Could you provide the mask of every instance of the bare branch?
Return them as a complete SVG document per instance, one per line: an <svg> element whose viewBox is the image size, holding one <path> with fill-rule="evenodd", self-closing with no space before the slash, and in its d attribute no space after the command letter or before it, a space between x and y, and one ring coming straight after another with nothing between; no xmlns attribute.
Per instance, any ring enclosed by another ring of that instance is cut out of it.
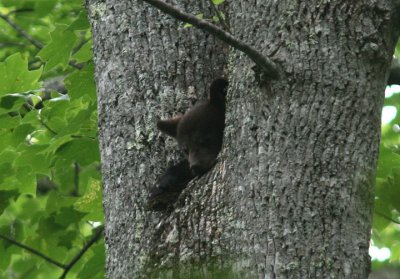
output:
<svg viewBox="0 0 400 279"><path fill-rule="evenodd" d="M6 15L0 13L0 18L1 18L9 24L14 30L31 43L37 48L39 49L43 48L43 44L39 41L35 39L31 36L17 24L13 21Z"/></svg>
<svg viewBox="0 0 400 279"><path fill-rule="evenodd" d="M44 46L41 42L35 39L31 36L22 28L16 23L9 18L8 16L0 13L0 18L1 18L5 21L19 34L26 39L39 50L43 48ZM83 68L83 65L74 63L75 62L69 61L69 65L79 70Z"/></svg>
<svg viewBox="0 0 400 279"><path fill-rule="evenodd" d="M400 224L400 222L395 220L394 219L390 217L385 215L386 214L380 213L382 212L375 211L375 215L376 214L384 218L385 219L386 219L396 224Z"/></svg>
<svg viewBox="0 0 400 279"><path fill-rule="evenodd" d="M50 132L51 132L55 137L58 133L55 131L45 123L41 117L38 117L40 123Z"/></svg>
<svg viewBox="0 0 400 279"><path fill-rule="evenodd" d="M67 267L67 266L52 259L40 252L30 247L18 242L15 240L0 234L0 238L1 238L17 246L26 250L35 255L40 257L53 264L61 268L66 269Z"/></svg>
<svg viewBox="0 0 400 279"><path fill-rule="evenodd" d="M184 22L189 23L198 28L208 32L236 49L240 50L244 53L250 58L259 66L263 69L267 76L273 79L278 78L278 73L276 65L271 60L266 57L261 53L251 46L245 43L240 41L231 35L220 28L212 24L207 21L200 19L190 14L183 12L171 5L159 0L143 0L167 14L179 20Z"/></svg>
<svg viewBox="0 0 400 279"><path fill-rule="evenodd" d="M96 233L86 244L80 251L71 261L65 268L64 272L63 273L60 277L60 279L64 279L69 271L74 265L82 256L93 244L99 240L103 233L104 229L104 227L100 227Z"/></svg>

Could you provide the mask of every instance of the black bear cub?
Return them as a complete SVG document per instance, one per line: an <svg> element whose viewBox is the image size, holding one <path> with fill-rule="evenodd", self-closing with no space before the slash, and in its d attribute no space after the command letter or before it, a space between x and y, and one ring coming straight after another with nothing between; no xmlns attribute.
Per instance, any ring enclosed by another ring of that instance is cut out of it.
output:
<svg viewBox="0 0 400 279"><path fill-rule="evenodd" d="M183 115L175 117L170 119L158 121L157 126L160 131L175 138L186 155L186 159L171 167L167 171L150 191L147 204L148 209L157 211L169 209L177 199L181 192L194 177L199 176L211 169L222 146L225 117L225 99L228 83L225 78L220 78L213 81L210 87L210 93L209 100L197 103L194 107Z"/></svg>

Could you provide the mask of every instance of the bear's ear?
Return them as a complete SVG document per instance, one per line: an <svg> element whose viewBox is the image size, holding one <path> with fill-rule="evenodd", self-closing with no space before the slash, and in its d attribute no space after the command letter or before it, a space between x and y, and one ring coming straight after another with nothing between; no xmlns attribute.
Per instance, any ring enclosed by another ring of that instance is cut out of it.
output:
<svg viewBox="0 0 400 279"><path fill-rule="evenodd" d="M165 120L159 120L157 123L157 128L162 132L168 135L176 138L177 134L177 127L182 117L182 115L169 119Z"/></svg>

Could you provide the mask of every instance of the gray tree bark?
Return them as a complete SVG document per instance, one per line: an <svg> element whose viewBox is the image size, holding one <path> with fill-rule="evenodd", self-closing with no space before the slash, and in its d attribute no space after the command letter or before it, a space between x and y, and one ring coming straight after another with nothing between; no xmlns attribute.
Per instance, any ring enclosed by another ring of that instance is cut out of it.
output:
<svg viewBox="0 0 400 279"><path fill-rule="evenodd" d="M234 35L252 45L279 64L280 80L265 81L252 71L253 64L248 58L234 50L229 50L214 38L193 28L189 28L139 1L119 0L86 0L92 25L99 109L99 121L106 222L107 278L153 277L158 278L224 278L363 278L367 278L370 262L368 252L373 204L373 185L380 138L380 118L384 89L398 32L391 3L387 0L333 1L231 1L225 8ZM153 213L145 211L144 205L148 191L170 162L178 161L179 154L173 141L160 135L155 126L156 120L186 110L196 98L205 98L209 82L225 73L230 78L224 145L218 163L210 173L192 182L181 195L172 213ZM212 13L207 1L178 1L179 8L194 14L204 13L206 18Z"/></svg>

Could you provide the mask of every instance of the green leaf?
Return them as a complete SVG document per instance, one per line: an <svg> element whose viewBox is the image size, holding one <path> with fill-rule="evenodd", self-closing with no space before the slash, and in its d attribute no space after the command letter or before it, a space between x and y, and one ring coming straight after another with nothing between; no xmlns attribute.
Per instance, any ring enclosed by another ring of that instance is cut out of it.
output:
<svg viewBox="0 0 400 279"><path fill-rule="evenodd" d="M26 103L26 98L20 95L6 95L0 98L0 114L16 111L18 111L22 105Z"/></svg>
<svg viewBox="0 0 400 279"><path fill-rule="evenodd" d="M3 150L11 146L13 146L14 142L13 141L12 135L9 130L0 130L0 150Z"/></svg>
<svg viewBox="0 0 400 279"><path fill-rule="evenodd" d="M20 119L19 115L13 117L7 114L3 114L5 115L0 115L0 129L5 128L5 129L9 129L17 127L19 125Z"/></svg>
<svg viewBox="0 0 400 279"><path fill-rule="evenodd" d="M39 1L35 1L35 8L34 10L36 14L40 17L43 17L50 13L54 10L54 8L58 2L57 0L43 0Z"/></svg>
<svg viewBox="0 0 400 279"><path fill-rule="evenodd" d="M373 228L377 230L379 232L385 229L390 223L390 221L386 218L381 215L391 217L390 208L387 203L386 203L379 199L376 199L374 208L375 212L373 219Z"/></svg>
<svg viewBox="0 0 400 279"><path fill-rule="evenodd" d="M89 26L81 0L5 0L0 3L0 11L6 14L32 37L44 45L38 56L38 49L23 38L4 21L0 20L0 42L5 42L0 49L0 232L42 252L55 260L66 263L76 256L84 244L83 239L89 239L93 229L86 220L102 220L101 195L87 203L83 203L83 197L89 197L96 181L101 181L101 176L97 167L99 160L97 141L91 139L97 137L96 110L96 97L93 75L92 50ZM35 279L57 278L63 273L61 269L19 247L0 240L0 277L30 278ZM83 269L83 275L90 274L90 278L103 278L104 246L101 241L88 250L80 259L66 277L76 278ZM43 92L42 81L54 79L68 81L68 94L58 93L55 87L52 92ZM68 64L71 60L85 64L81 72ZM39 109L32 108L45 96L43 107ZM81 212L74 206L80 198ZM79 172L76 171L75 162L79 162ZM46 126L50 127L56 134L50 132ZM79 139L89 139L86 143ZM79 152L74 154L65 154L69 152Z"/></svg>
<svg viewBox="0 0 400 279"><path fill-rule="evenodd" d="M18 155L16 151L10 148L9 149L3 150L0 154L0 164L7 163L12 163L14 160Z"/></svg>
<svg viewBox="0 0 400 279"><path fill-rule="evenodd" d="M65 79L65 84L68 90L68 95L70 96L71 100L79 98L83 96L88 96L92 102L96 102L96 89L94 79L94 68L93 63L88 63L81 71L77 71L70 75Z"/></svg>
<svg viewBox="0 0 400 279"><path fill-rule="evenodd" d="M103 278L104 276L104 270L105 254L104 243L100 243L96 245L91 249L93 251L93 255L87 262L84 267L79 273L79 278Z"/></svg>
<svg viewBox="0 0 400 279"><path fill-rule="evenodd" d="M64 144L57 150L56 154L61 157L62 157L71 163L78 162L82 166L86 166L92 163L97 162L100 160L99 152L98 147L98 141L96 140L84 138L78 138Z"/></svg>
<svg viewBox="0 0 400 279"><path fill-rule="evenodd" d="M92 136L93 132L94 132L95 128L90 129L91 117L91 116L94 112L96 109L96 105L97 104L93 103L90 105L85 109L79 110L78 114L74 115L69 119L68 120L68 127L61 132L60 135L69 134L81 134L85 135L89 137ZM86 130L84 133L80 133L83 126L86 126Z"/></svg>
<svg viewBox="0 0 400 279"><path fill-rule="evenodd" d="M393 207L400 213L400 169L399 167L397 168L393 168L393 179L389 185L389 187L387 189L387 194Z"/></svg>
<svg viewBox="0 0 400 279"><path fill-rule="evenodd" d="M225 0L212 0L212 1L214 5L218 5L222 4Z"/></svg>
<svg viewBox="0 0 400 279"><path fill-rule="evenodd" d="M399 261L400 259L400 243L398 243L394 244L391 248L391 261Z"/></svg>
<svg viewBox="0 0 400 279"><path fill-rule="evenodd" d="M42 207L43 202L41 200L33 198L32 196L28 195L20 195L17 200L16 202L16 206L17 206L19 210L16 216L20 220L25 222L22 223L25 223L33 220L35 216L39 215L38 214L43 212L43 205ZM28 237L29 235L29 229L27 229Z"/></svg>
<svg viewBox="0 0 400 279"><path fill-rule="evenodd" d="M19 145L20 156L14 161L14 166L19 167L27 166L31 168L33 172L45 174L47 175L49 172L49 167L50 163L48 159L46 158L45 154L46 148L47 150L48 145Z"/></svg>
<svg viewBox="0 0 400 279"><path fill-rule="evenodd" d="M91 221L97 221L104 222L102 203L102 193L101 182L98 180L90 179L88 182L88 186L84 195L76 202L75 207L78 211L90 213L84 218Z"/></svg>
<svg viewBox="0 0 400 279"><path fill-rule="evenodd" d="M59 240L60 238L59 245L62 246L63 246L69 249L73 248L75 240L76 239L78 235L78 231L64 231L64 233L60 235Z"/></svg>
<svg viewBox="0 0 400 279"><path fill-rule="evenodd" d="M25 143L27 139L27 136L32 133L35 129L31 124L21 124L15 128L12 134L14 146L17 146L22 143Z"/></svg>
<svg viewBox="0 0 400 279"><path fill-rule="evenodd" d="M65 207L61 209L58 214L55 215L55 223L65 227L67 227L71 224L79 222L85 214L85 213L80 212L71 207Z"/></svg>
<svg viewBox="0 0 400 279"><path fill-rule="evenodd" d="M10 204L10 200L15 198L16 197L18 192L14 190L9 190L11 191L0 191L0 217L6 207Z"/></svg>
<svg viewBox="0 0 400 279"><path fill-rule="evenodd" d="M203 13L198 13L200 14L196 14L196 17L199 19L203 19L204 15ZM186 23L185 25L184 23L184 28L189 28L193 26L192 24Z"/></svg>
<svg viewBox="0 0 400 279"><path fill-rule="evenodd" d="M43 218L39 221L37 229L37 234L41 236L42 237L47 239L52 237L59 232L65 229L64 223L63 226L62 226L56 223L54 217L56 215L51 215L51 216L47 218Z"/></svg>
<svg viewBox="0 0 400 279"><path fill-rule="evenodd" d="M12 166L11 163L2 163L4 164L0 164L0 190L9 190L16 189L17 187L17 183L15 175L15 170Z"/></svg>
<svg viewBox="0 0 400 279"><path fill-rule="evenodd" d="M64 207L70 207L75 204L75 202L79 199L76 197L72 197L60 194L60 193L56 191L52 191L47 199L46 210L47 213L51 213L55 212Z"/></svg>
<svg viewBox="0 0 400 279"><path fill-rule="evenodd" d="M0 270L4 271L3 274L4 274L11 261L12 252L11 254L9 250L8 252L6 248L7 242L5 241L0 241L0 254L2 257L1 261L0 262Z"/></svg>
<svg viewBox="0 0 400 279"><path fill-rule="evenodd" d="M68 127L68 124L65 118L65 115L67 111L71 109L71 104L69 100L61 100L63 101L51 102L47 102L45 107L43 111L41 113L41 118L50 128L56 132L63 131Z"/></svg>
<svg viewBox="0 0 400 279"><path fill-rule="evenodd" d="M7 58L4 63L0 63L0 75L1 79L0 86L0 96L11 93L21 93L39 89L41 86L39 79L42 73L42 68L37 70L29 71L28 68L28 63L27 59L23 57L20 53L15 53Z"/></svg>
<svg viewBox="0 0 400 279"><path fill-rule="evenodd" d="M61 65L64 70L67 67L73 47L75 43L76 39L76 35L70 30L66 30L67 26L63 25L57 25L56 29L51 33L51 42L42 49L37 55L41 60L46 62L45 71L48 71L57 66Z"/></svg>
<svg viewBox="0 0 400 279"><path fill-rule="evenodd" d="M377 177L384 178L385 178L389 175L392 170L393 167L399 167L400 165L400 155L399 155L395 153L390 149L383 145L381 145L380 148L379 160L378 164Z"/></svg>
<svg viewBox="0 0 400 279"><path fill-rule="evenodd" d="M74 167L70 160L67 160L61 157L56 155L55 157L54 155L55 161L55 163L53 169L53 179L58 186L60 192L65 194L65 193L69 194L75 190L75 184L74 186L75 180Z"/></svg>
<svg viewBox="0 0 400 279"><path fill-rule="evenodd" d="M79 30L84 30L89 29L90 26L88 21L87 14L85 10L82 10L79 14L78 18L66 29L70 31Z"/></svg>
<svg viewBox="0 0 400 279"><path fill-rule="evenodd" d="M72 59L76 60L79 63L85 62L91 60L93 55L92 56L92 52L93 44L91 40L87 42L72 56Z"/></svg>
<svg viewBox="0 0 400 279"><path fill-rule="evenodd" d="M25 167L21 167L16 170L16 177L18 182L17 186L21 194L28 194L34 196L36 196L36 176L35 174L29 166L23 166Z"/></svg>

